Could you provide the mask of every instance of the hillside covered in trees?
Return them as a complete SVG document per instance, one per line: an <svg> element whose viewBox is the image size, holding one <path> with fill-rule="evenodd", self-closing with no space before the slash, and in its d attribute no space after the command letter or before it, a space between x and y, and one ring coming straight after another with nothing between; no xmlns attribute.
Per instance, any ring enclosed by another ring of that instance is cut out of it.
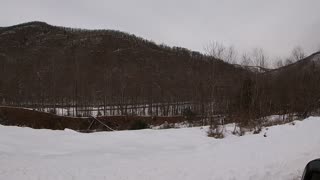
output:
<svg viewBox="0 0 320 180"><path fill-rule="evenodd" d="M248 72L219 60L182 48L160 45L126 33L108 30L85 30L57 27L40 22L33 22L0 29L0 64L1 72L0 88L2 103L9 105L44 107L49 105L76 106L106 106L115 105L120 106L120 114L128 114L127 105L146 104L150 107L164 105L168 103L180 103L194 105L204 102L211 102L216 97L223 97L226 89L232 93L237 93L236 86L240 86L241 80ZM160 108L149 109L149 115L164 115L181 113L182 109L171 108L169 112L163 108L160 113ZM198 111L206 111L204 106L197 106Z"/></svg>
<svg viewBox="0 0 320 180"><path fill-rule="evenodd" d="M308 114L318 107L320 87L320 66L319 54L315 54L290 65L273 70L263 71L253 71L242 66L230 64L216 57L206 55L183 48L161 45L127 33L110 30L87 30L67 28L54 26L41 22L31 22L9 27L0 28L0 104L7 106L16 106L25 107L57 113L57 108L62 107L69 108L65 115L72 116L89 116L92 108L98 108L98 115L133 115L166 116L182 115L191 116L197 115L208 117L225 114L229 116L246 117L246 119L254 119L276 113L283 113L298 112L302 114Z"/></svg>

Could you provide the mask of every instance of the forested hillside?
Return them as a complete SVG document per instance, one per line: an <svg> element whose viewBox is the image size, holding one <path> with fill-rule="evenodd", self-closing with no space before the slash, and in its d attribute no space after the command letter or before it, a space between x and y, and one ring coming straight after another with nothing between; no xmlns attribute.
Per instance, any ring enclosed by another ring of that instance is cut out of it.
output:
<svg viewBox="0 0 320 180"><path fill-rule="evenodd" d="M20 106L57 113L57 108L69 108L64 115L73 116L89 116L95 107L98 115L133 115L166 116L181 115L190 116L199 115L207 117L219 114L223 114L249 120L273 114L299 113L303 115L309 114L319 106L320 90L319 54L315 54L290 65L278 69L265 71L253 71L242 66L229 64L212 56L208 56L183 48L160 45L155 43L127 33L110 30L87 30L58 27L41 22L31 22L0 29L0 96L2 105L11 106Z"/></svg>
<svg viewBox="0 0 320 180"><path fill-rule="evenodd" d="M219 60L183 48L158 45L150 41L122 32L110 30L84 30L52 26L42 22L31 22L0 29L0 96L3 105L27 106L41 109L50 106L64 106L75 107L76 111L81 107L103 106L105 113L124 115L128 114L149 115L181 115L187 107L200 114L223 110L231 103L226 98L231 96L236 97L243 79L250 73L242 68L231 65ZM112 112L108 111L111 107L116 110Z"/></svg>

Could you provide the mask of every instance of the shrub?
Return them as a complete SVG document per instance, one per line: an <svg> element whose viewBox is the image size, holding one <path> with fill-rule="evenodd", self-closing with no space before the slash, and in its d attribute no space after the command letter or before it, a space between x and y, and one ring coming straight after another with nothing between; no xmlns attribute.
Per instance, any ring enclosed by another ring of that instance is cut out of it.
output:
<svg viewBox="0 0 320 180"><path fill-rule="evenodd" d="M254 129L253 134L258 134L262 131L262 127L260 126L256 126Z"/></svg>
<svg viewBox="0 0 320 180"><path fill-rule="evenodd" d="M160 125L159 129L169 129L174 127L174 126L170 124L166 121L161 125Z"/></svg>
<svg viewBox="0 0 320 180"><path fill-rule="evenodd" d="M234 129L232 133L234 135L241 136L245 135L246 130L245 130L244 126L240 123L236 123Z"/></svg>
<svg viewBox="0 0 320 180"><path fill-rule="evenodd" d="M224 133L223 135L224 129L223 125L219 125L213 124L215 125L211 125L209 128L209 132L208 130L207 135L210 137L212 137L220 139L224 138Z"/></svg>

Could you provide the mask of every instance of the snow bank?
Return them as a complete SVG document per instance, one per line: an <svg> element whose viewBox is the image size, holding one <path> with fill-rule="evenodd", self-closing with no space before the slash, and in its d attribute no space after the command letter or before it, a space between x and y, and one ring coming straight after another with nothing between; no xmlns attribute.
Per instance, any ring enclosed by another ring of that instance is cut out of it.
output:
<svg viewBox="0 0 320 180"><path fill-rule="evenodd" d="M312 117L301 122L296 120L295 125L288 124L270 127L259 134L253 134L240 137L230 135L223 139L210 138L206 136L207 129L193 128L158 130L150 130L107 132L88 134L77 133L70 131L35 130L28 128L10 127L0 126L0 179L13 180L21 179L44 180L117 180L123 179L144 180L149 179L184 180L207 179L228 180L232 179L241 180L256 179L288 180L299 179L305 166L308 161L320 157L320 118ZM267 130L268 137L262 137Z"/></svg>

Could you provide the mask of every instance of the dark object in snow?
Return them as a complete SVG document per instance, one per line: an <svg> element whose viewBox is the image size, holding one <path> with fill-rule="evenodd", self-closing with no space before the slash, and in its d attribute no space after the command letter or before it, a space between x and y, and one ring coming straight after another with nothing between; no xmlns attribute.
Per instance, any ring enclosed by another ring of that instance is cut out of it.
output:
<svg viewBox="0 0 320 180"><path fill-rule="evenodd" d="M255 127L255 131L254 129L253 134L259 134L262 130L262 128L261 127L257 127L256 129Z"/></svg>
<svg viewBox="0 0 320 180"><path fill-rule="evenodd" d="M267 135L268 134L264 133L264 137L267 137Z"/></svg>
<svg viewBox="0 0 320 180"><path fill-rule="evenodd" d="M302 177L301 180L319 180L320 178L320 159L315 159L317 160L310 161L306 166Z"/></svg>
<svg viewBox="0 0 320 180"><path fill-rule="evenodd" d="M149 126L145 121L139 120L137 120L133 122L130 127L130 130L134 130L145 129L149 128Z"/></svg>

